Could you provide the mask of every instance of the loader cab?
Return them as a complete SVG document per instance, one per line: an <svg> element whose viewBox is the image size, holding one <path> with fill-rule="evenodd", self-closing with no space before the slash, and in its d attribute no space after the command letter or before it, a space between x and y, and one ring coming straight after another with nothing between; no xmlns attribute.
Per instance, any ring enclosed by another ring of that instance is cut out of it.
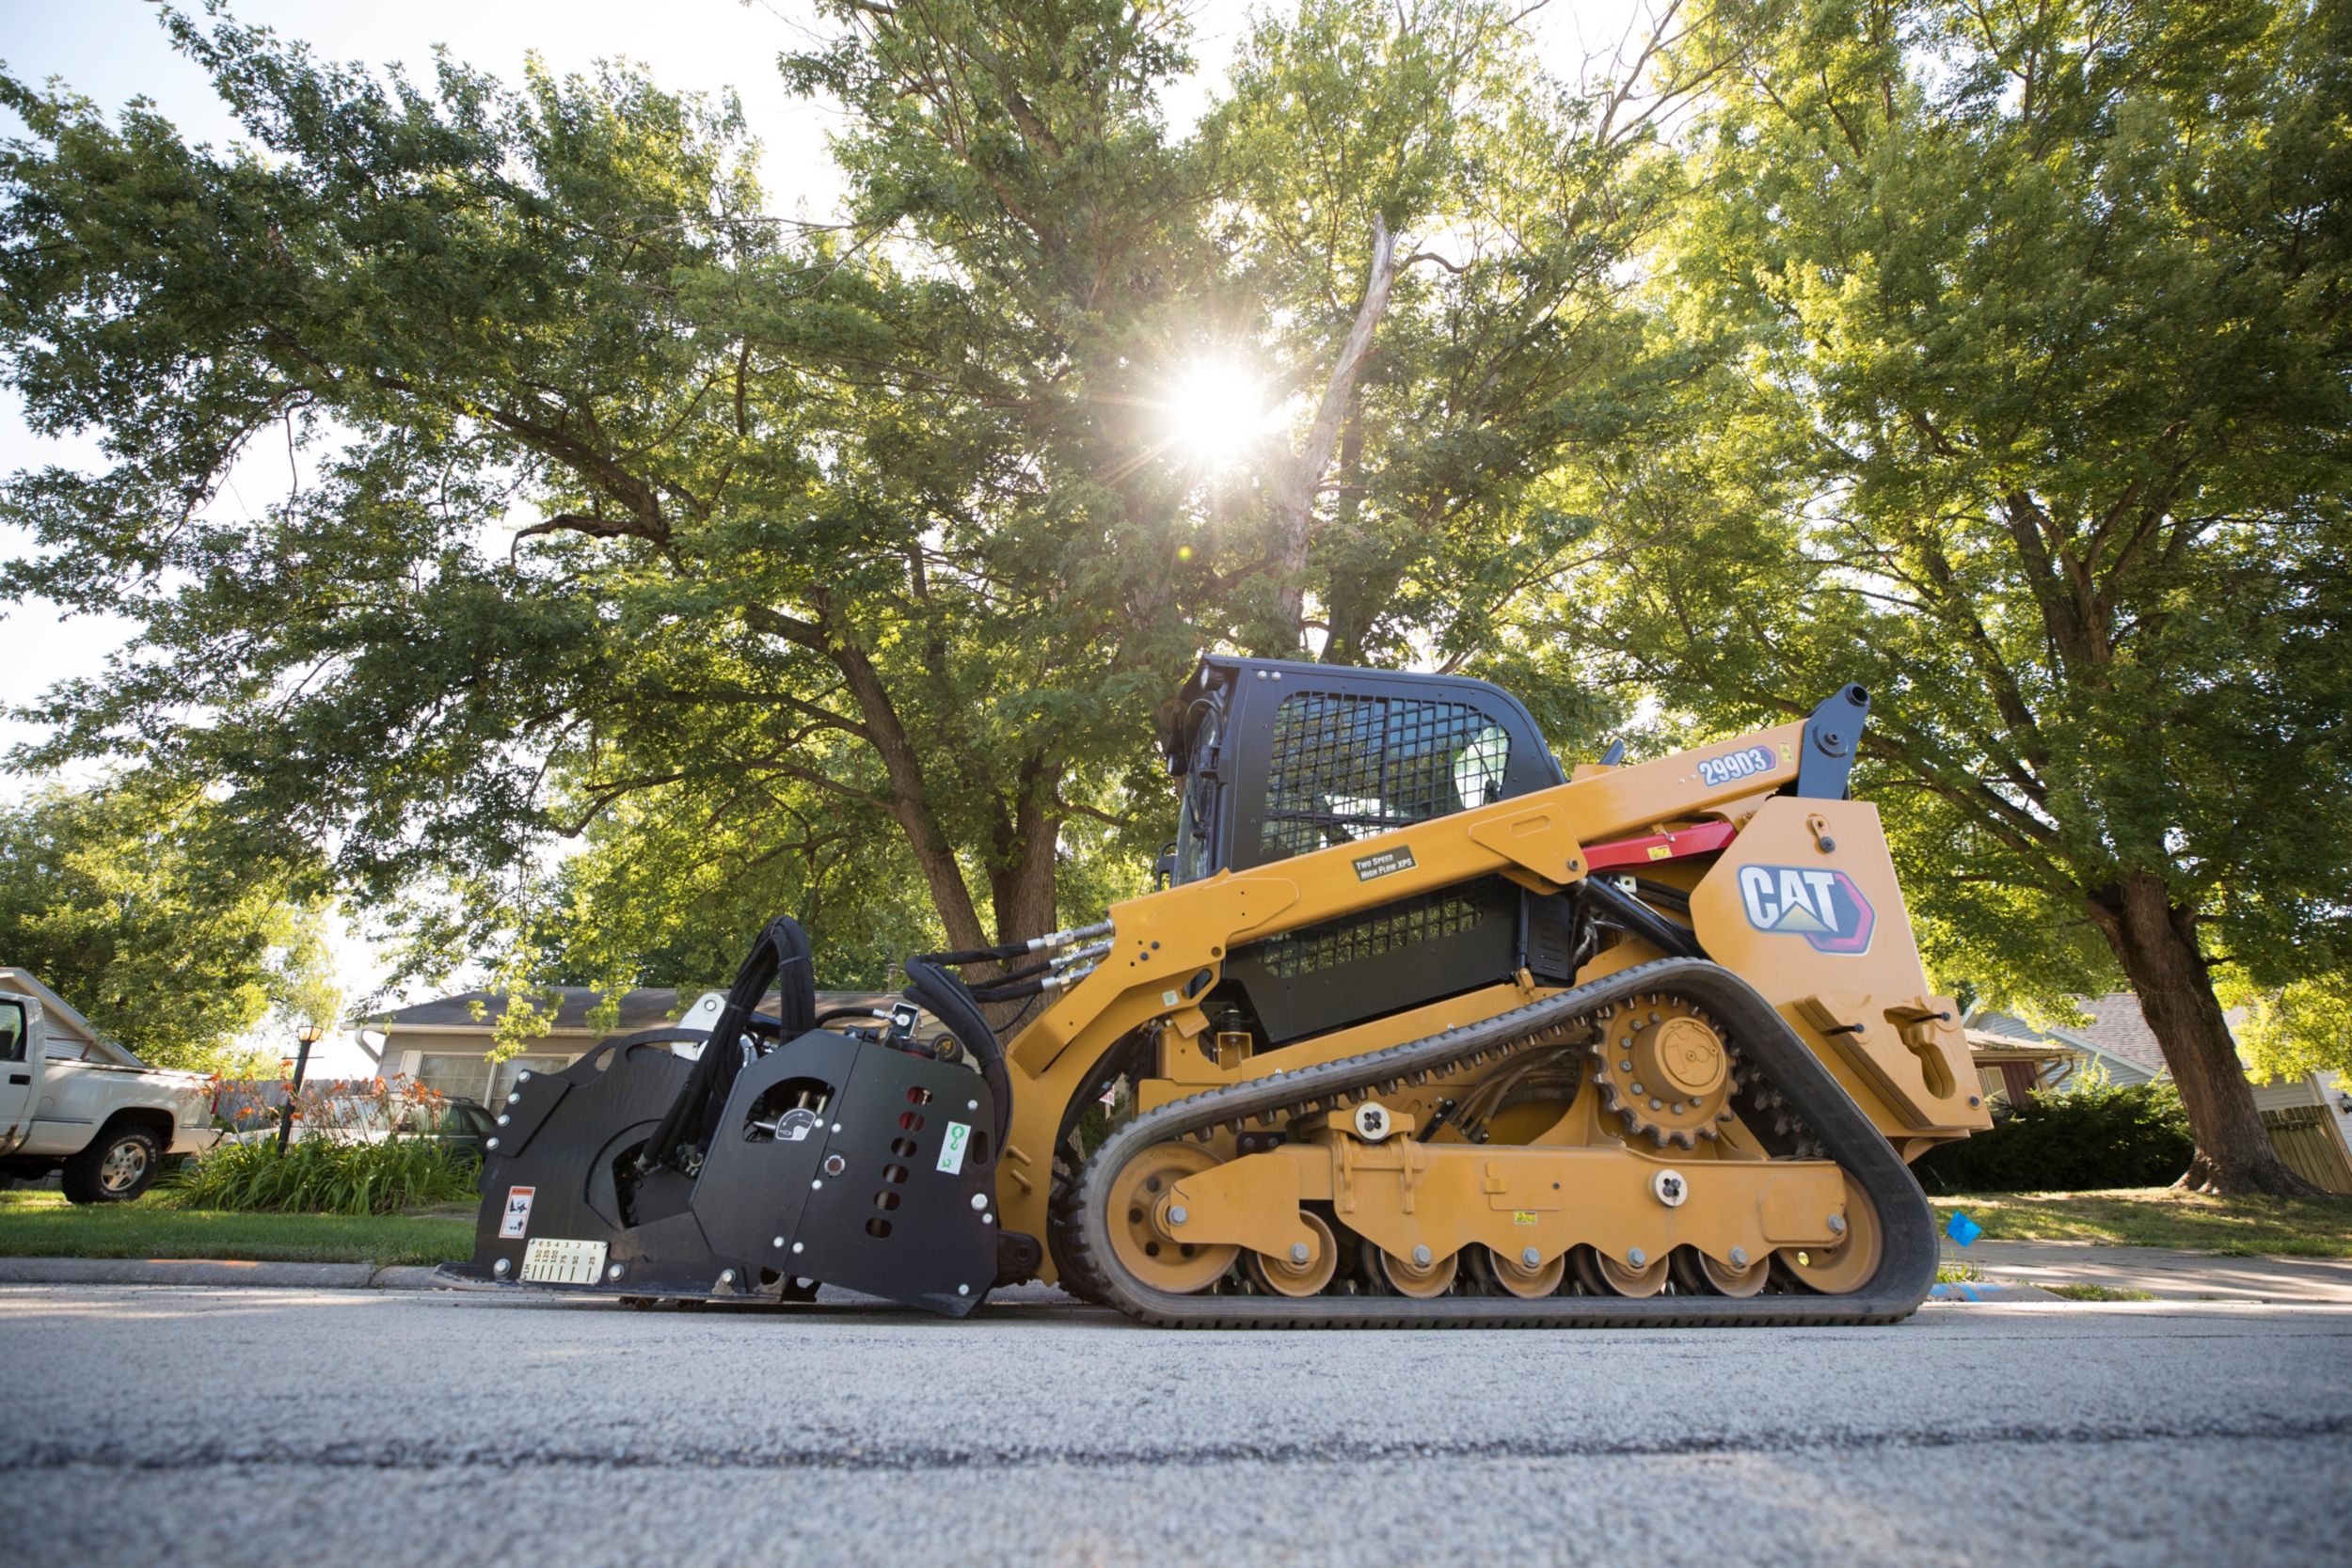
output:
<svg viewBox="0 0 2352 1568"><path fill-rule="evenodd" d="M1365 838L1561 784L1564 777L1523 705L1495 685L1463 677L1391 673L1285 661L1206 657L1172 705L1162 743L1183 794L1170 879L1185 883ZM1543 983L1565 983L1575 970L1564 900L1539 897L1498 876L1416 895L1235 949L1203 1005L1226 1039L1247 1031L1258 1051L1529 973Z"/></svg>
<svg viewBox="0 0 2352 1568"><path fill-rule="evenodd" d="M1341 844L1559 784L1564 777L1522 703L1497 686L1469 678L1213 656L1205 657L1180 693L1162 740L1169 771L1179 780L1181 808L1171 880L1184 883Z"/></svg>

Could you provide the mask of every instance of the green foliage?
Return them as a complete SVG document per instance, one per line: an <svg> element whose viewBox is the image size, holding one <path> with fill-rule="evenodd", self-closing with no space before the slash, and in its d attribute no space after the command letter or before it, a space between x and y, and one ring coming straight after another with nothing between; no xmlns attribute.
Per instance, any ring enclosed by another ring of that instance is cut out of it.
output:
<svg viewBox="0 0 2352 1568"><path fill-rule="evenodd" d="M2065 1194L2008 1194L1931 1199L1940 1222L1959 1209L1982 1225L1986 1239L2067 1241L2095 1244L2152 1246L2245 1256L2352 1257L2352 1201L2334 1196L2298 1199L2247 1196L2221 1198L2177 1186Z"/></svg>
<svg viewBox="0 0 2352 1568"><path fill-rule="evenodd" d="M335 846L338 875L415 932L417 971L524 940L501 967L510 983L710 974L760 917L785 908L831 923L856 976L919 930L961 945L1040 931L1125 885L1165 837L1172 802L1150 755L1151 717L1202 645L1263 631L1267 585L1327 599L1338 657L1406 660L1424 622L1457 663L1534 666L1485 610L1590 525L1538 498L1544 468L1624 429L1634 328L1622 273L1657 209L1641 119L1544 77L1506 12L1486 4L1317 5L1255 27L1231 97L1193 141L1168 135L1157 93L1185 64L1183 18L1163 4L872 7L843 0L784 70L850 111L834 147L850 189L847 232L767 217L736 105L670 93L628 69L506 86L446 59L424 80L327 63L262 29L166 12L174 43L209 72L252 145L196 148L142 104L111 118L69 93L0 78L29 135L0 149L0 350L37 428L97 433L106 466L16 474L0 506L40 547L8 565L0 588L142 622L143 655L43 705L53 736L27 762L129 753L217 783L230 819ZM1166 456L1168 380L1204 351L1252 357L1275 389L1320 385L1344 337L1375 219L1420 231L1373 368L1356 381L1304 565L1276 549L1263 506ZM298 492L251 516L214 502L230 464L266 441L304 467ZM552 884L530 872L548 844L591 829L585 863ZM1318 134L1332 155L1303 162L1271 152Z"/></svg>
<svg viewBox="0 0 2352 1568"><path fill-rule="evenodd" d="M730 809L726 802L697 802L676 793L618 804L589 831L582 849L565 862L555 880L537 943L548 956L535 972L546 983L599 985L616 993L635 985L673 985L690 992L731 983L749 936L779 912L800 919L823 960L822 983L842 989L882 988L899 982L895 966L907 954L944 946L944 932L929 903L899 892L921 885L902 841L841 824L817 791L787 787L758 791L757 809Z"/></svg>
<svg viewBox="0 0 2352 1568"><path fill-rule="evenodd" d="M2110 1287L2092 1283L2067 1283L2044 1287L2062 1299L2087 1301L2148 1301L2157 1299L2152 1292L2132 1289Z"/></svg>
<svg viewBox="0 0 2352 1568"><path fill-rule="evenodd" d="M274 1138L264 1135L250 1142L225 1142L165 1180L171 1201L187 1209L282 1212L350 1215L384 1214L426 1204L474 1201L476 1166L438 1139L392 1136L375 1141L343 1141L326 1137L300 1138L281 1153Z"/></svg>
<svg viewBox="0 0 2352 1568"><path fill-rule="evenodd" d="M1931 951L1946 972L1992 977L2002 1001L2095 991L2114 977L2123 887L2151 877L2240 964L2295 973L2352 938L2339 908L2352 856L2352 764L2340 721L2352 689L2337 629L2352 612L2352 390L2344 327L2352 301L2352 152L2328 127L2347 87L2342 6L2148 5L1994 13L1927 0L1886 8L1821 3L1716 9L1712 26L1754 49L1755 74L1705 116L1663 281L1682 333L1735 323L1743 350L1705 390L1686 432L1639 453L1613 531L1629 552L1592 586L1612 663L1716 726L1789 716L1842 679L1863 680L1878 696L1863 787L1888 816Z"/></svg>
<svg viewBox="0 0 2352 1568"><path fill-rule="evenodd" d="M2254 1076L2266 1079L2297 1078L2315 1071L2333 1070L2352 1079L2352 974L2341 968L2320 971L2265 990L2232 977L2219 988L2223 1003L2235 1008L2233 1027L2246 1066Z"/></svg>
<svg viewBox="0 0 2352 1568"><path fill-rule="evenodd" d="M1613 467L1573 478L1581 505L1608 518L1594 569L1526 619L1596 651L1599 678L1658 692L1662 727L1720 733L1795 717L1845 680L1876 694L1855 788L1883 813L1931 968L2009 1006L2132 985L2149 997L2166 1053L2217 1088L2199 1108L2206 1154L2284 1183L2231 1070L2231 1045L2200 987L2212 958L2267 987L2336 967L2352 944L2341 891L2352 878L2352 149L2340 131L2352 83L2352 7L2249 0L1989 9L1937 0L1865 7L1840 0L1713 5L1683 47L1740 60L1692 123L1687 193L1653 278L1673 333L1720 348L1677 420L1645 429Z"/></svg>
<svg viewBox="0 0 2352 1568"><path fill-rule="evenodd" d="M2186 1169L2196 1150L2178 1092L2168 1080L2123 1087L2090 1079L2066 1091L2038 1095L2025 1106L1997 1115L1992 1131L1934 1148L1911 1167L1928 1191L2066 1192L2169 1185Z"/></svg>
<svg viewBox="0 0 2352 1568"><path fill-rule="evenodd" d="M1498 611L1573 562L1595 522L1546 481L1554 467L1605 463L1611 448L1672 404L1666 386L1684 361L1679 346L1651 339L1627 277L1670 212L1672 161L1658 147L1644 98L1551 76L1508 5L1307 0L1294 13L1261 11L1238 51L1228 93L1203 125L1204 154L1230 195L1216 230L1233 256L1232 304L1219 323L1223 344L1305 406L1294 427L1325 411L1336 423L1327 470L1311 472L1311 433L1293 428L1295 453L1258 452L1242 479L1206 483L1225 542L1275 558L1277 570L1237 580L1228 612L1242 640L1272 654L1295 653L1301 627L1277 623L1270 595L1284 583L1266 502L1288 487L1318 493L1302 544L1307 609L1328 662L1391 665L1532 662ZM1395 283L1356 384L1342 404L1318 411L1338 347L1357 323L1376 255L1375 217L1398 240ZM1546 670L1528 693L1570 697L1581 684ZM1593 729L1591 708L1577 707L1572 727Z"/></svg>
<svg viewBox="0 0 2352 1568"><path fill-rule="evenodd" d="M816 929L830 980L879 983L906 948L1033 934L1134 889L1171 815L1150 721L1200 646L1219 644L1470 671L1520 689L1555 740L1582 755L1630 724L1638 749L1788 719L1850 678L1880 694L1858 788L1882 807L1932 968L2017 1006L2224 968L2278 1061L2312 1049L2352 951L2340 892L2352 874L2351 642L2352 310L2352 9L2341 0L2086 3L1994 12L1945 0L1716 0L1630 71L1564 81L1489 0L1315 0L1253 20L1198 135L1172 135L1159 95L1187 65L1183 15L1158 0L887 6L825 0L787 77L839 103L848 221L836 230L769 216L736 104L672 93L630 69L502 84L453 60L419 79L337 64L211 11L165 23L242 121L248 146L193 148L161 117L0 76L25 135L0 148L0 355L38 429L98 435L100 471L28 470L0 488L0 515L37 541L0 586L142 624L140 656L50 697L32 767L119 756L208 784L221 833L333 846L336 875L413 926L419 969L485 958L505 988L723 980L750 929L783 910ZM1279 402L1285 428L1221 475L1169 452L1171 380L1202 356L1235 360ZM282 441L304 471L297 492L252 516L215 499L237 457Z"/></svg>
<svg viewBox="0 0 2352 1568"><path fill-rule="evenodd" d="M0 1192L0 1256L155 1259L215 1259L430 1265L464 1258L471 1251L474 1223L470 1217L415 1214L327 1215L306 1213L231 1212L172 1207L167 1188L128 1204L72 1205L58 1193L31 1190Z"/></svg>
<svg viewBox="0 0 2352 1568"><path fill-rule="evenodd" d="M255 845L209 800L154 777L125 775L80 792L49 786L0 809L0 958L33 972L90 1020L96 1029L158 1066L217 1069L231 1066L232 1042L271 1012L325 1007L321 1022L331 1022L335 1001L320 992L325 906L315 894L320 867L303 856Z"/></svg>

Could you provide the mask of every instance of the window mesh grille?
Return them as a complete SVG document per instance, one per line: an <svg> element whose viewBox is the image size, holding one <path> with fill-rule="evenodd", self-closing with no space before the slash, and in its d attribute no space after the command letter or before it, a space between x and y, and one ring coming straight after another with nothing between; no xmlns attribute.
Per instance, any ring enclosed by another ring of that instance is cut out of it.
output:
<svg viewBox="0 0 2352 1568"><path fill-rule="evenodd" d="M1275 978L1288 979L1381 956L1393 951L1414 949L1439 938L1464 933L1477 927L1489 912L1484 904L1458 892L1437 892L1404 900L1371 912L1272 938L1255 946L1250 952Z"/></svg>
<svg viewBox="0 0 2352 1568"><path fill-rule="evenodd" d="M1469 704L1334 693L1298 692L1285 697L1276 711L1261 840L1262 858L1278 859L1355 840L1500 799L1508 759L1508 736L1486 712Z"/></svg>

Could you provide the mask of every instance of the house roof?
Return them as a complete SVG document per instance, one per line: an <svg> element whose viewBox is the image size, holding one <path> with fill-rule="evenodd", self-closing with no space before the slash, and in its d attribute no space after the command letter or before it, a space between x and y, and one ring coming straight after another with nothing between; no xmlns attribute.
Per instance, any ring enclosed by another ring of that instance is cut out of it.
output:
<svg viewBox="0 0 2352 1568"><path fill-rule="evenodd" d="M2079 1048L2047 1037L2029 1038L1972 1026L1963 1031L1973 1057L1989 1060L2010 1059L2037 1061L2068 1059L2085 1054Z"/></svg>
<svg viewBox="0 0 2352 1568"><path fill-rule="evenodd" d="M2084 1025L2040 1028L2014 1015L1991 1011L1972 1012L1965 1022L1972 1040L1980 1033L2026 1044L2047 1043L2090 1052L2105 1062L2152 1076L2161 1076L2168 1070L2154 1037L2131 992L2122 992L2082 1001L2079 1006L2093 1022Z"/></svg>
<svg viewBox="0 0 2352 1568"><path fill-rule="evenodd" d="M541 989L535 1004L550 1013L549 1033L608 1034L636 1032L672 1020L691 998L682 1001L675 988L640 988L624 992L619 999L619 1019L610 1029L591 1026L588 1015L605 1000L606 992L595 987L564 986ZM396 1009L381 1015L381 1025L389 1031L494 1031L506 1010L510 997L503 991L473 990Z"/></svg>
<svg viewBox="0 0 2352 1568"><path fill-rule="evenodd" d="M2084 1010L2093 1018L2092 1023L2064 1031L2066 1035L2090 1044L2105 1053L2130 1062L2155 1075L2168 1070L2159 1042L2147 1023L2137 997L2129 992L2108 994L2084 1004Z"/></svg>
<svg viewBox="0 0 2352 1568"><path fill-rule="evenodd" d="M648 1029L678 1018L704 991L682 992L676 988L637 988L622 993L618 1002L618 1020L607 1028L591 1025L588 1015L604 1001L606 993L596 987L540 987L536 1004L552 1018L547 1036L568 1034L597 1037ZM392 1010L380 1016L378 1025L390 1034L405 1031L428 1033L493 1033L502 1017L509 1000L506 992L476 990ZM821 991L817 994L818 1009L874 1004L888 1006L888 992ZM772 992L762 1002L762 1010L772 1011L777 1000Z"/></svg>

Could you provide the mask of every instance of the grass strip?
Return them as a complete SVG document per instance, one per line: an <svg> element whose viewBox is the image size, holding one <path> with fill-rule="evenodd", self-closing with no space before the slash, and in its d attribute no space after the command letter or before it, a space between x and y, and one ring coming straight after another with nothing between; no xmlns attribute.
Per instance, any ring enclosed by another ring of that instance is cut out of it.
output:
<svg viewBox="0 0 2352 1568"><path fill-rule="evenodd" d="M1955 1211L1964 1212L1983 1228L1984 1239L2007 1241L2070 1241L2182 1249L2244 1256L2352 1258L2352 1198L2288 1199L2263 1197L2217 1197L2172 1188L2144 1188L2070 1193L1997 1193L1932 1197L1940 1224Z"/></svg>
<svg viewBox="0 0 2352 1568"><path fill-rule="evenodd" d="M153 1194L129 1204L74 1206L57 1193L35 1190L0 1193L0 1256L338 1262L366 1262L379 1267L405 1264L436 1264L470 1255L474 1226L471 1214L405 1213L358 1216L182 1209L158 1202Z"/></svg>

